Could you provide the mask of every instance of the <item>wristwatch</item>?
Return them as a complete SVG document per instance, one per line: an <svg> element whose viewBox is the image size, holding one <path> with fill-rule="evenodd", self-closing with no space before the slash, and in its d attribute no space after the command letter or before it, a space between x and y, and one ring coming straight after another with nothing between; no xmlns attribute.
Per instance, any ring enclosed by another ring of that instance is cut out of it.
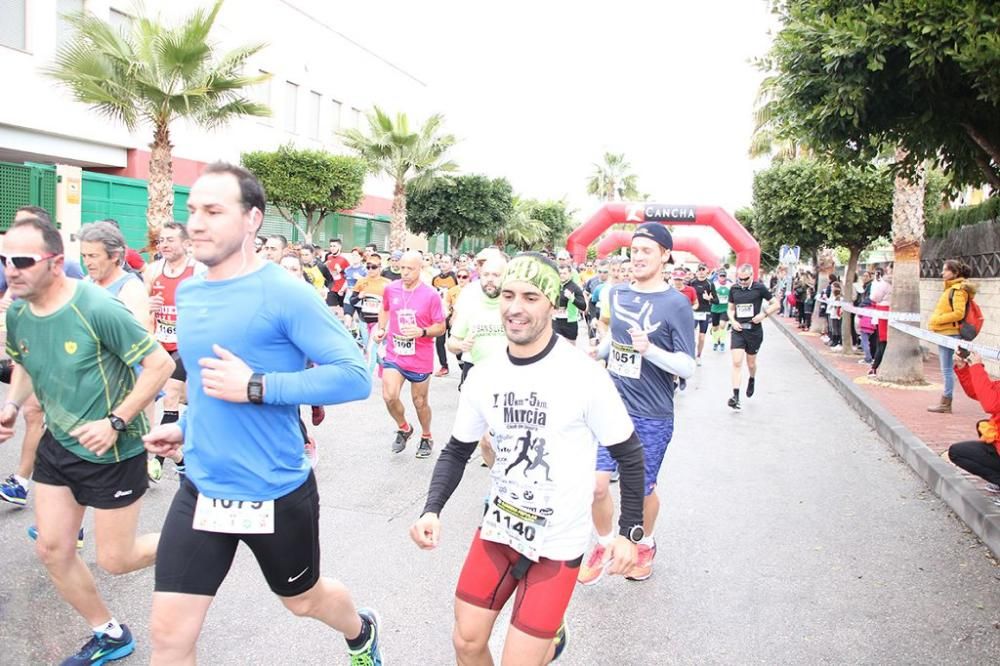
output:
<svg viewBox="0 0 1000 666"><path fill-rule="evenodd" d="M635 525L623 531L622 535L629 539L632 543L638 544L645 536L643 525Z"/></svg>
<svg viewBox="0 0 1000 666"><path fill-rule="evenodd" d="M427 337L427 332L426 328L421 328L421 337Z"/></svg>
<svg viewBox="0 0 1000 666"><path fill-rule="evenodd" d="M264 395L263 374L259 373L253 373L247 385L247 397L249 401L254 404L262 404Z"/></svg>
<svg viewBox="0 0 1000 666"><path fill-rule="evenodd" d="M121 418L112 413L108 417L111 423L113 429L118 432L126 432L127 428L127 423Z"/></svg>

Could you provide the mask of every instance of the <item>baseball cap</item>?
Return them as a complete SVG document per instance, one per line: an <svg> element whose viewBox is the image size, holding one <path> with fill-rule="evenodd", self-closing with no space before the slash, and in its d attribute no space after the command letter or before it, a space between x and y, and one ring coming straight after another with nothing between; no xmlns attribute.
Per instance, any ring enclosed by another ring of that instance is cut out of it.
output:
<svg viewBox="0 0 1000 666"><path fill-rule="evenodd" d="M396 250L392 252L391 256L391 260L393 260L397 261L401 259L403 255L403 252L399 250Z"/></svg>
<svg viewBox="0 0 1000 666"><path fill-rule="evenodd" d="M571 257L570 253L565 249L563 249L558 251L557 256L558 259L570 259Z"/></svg>
<svg viewBox="0 0 1000 666"><path fill-rule="evenodd" d="M669 231L664 225L657 223L645 223L636 228L632 238L634 239L638 237L648 238L660 244L664 249L671 250L673 246L672 237Z"/></svg>

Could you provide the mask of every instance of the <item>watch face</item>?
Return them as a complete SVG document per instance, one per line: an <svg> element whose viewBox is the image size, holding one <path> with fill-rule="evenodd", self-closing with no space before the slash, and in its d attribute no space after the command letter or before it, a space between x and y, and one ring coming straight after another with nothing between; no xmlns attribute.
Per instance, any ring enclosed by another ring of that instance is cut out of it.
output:
<svg viewBox="0 0 1000 666"><path fill-rule="evenodd" d="M631 528L629 536L630 540L637 544L640 541L644 538L644 528L638 525Z"/></svg>
<svg viewBox="0 0 1000 666"><path fill-rule="evenodd" d="M115 416L110 416L109 419L114 430L119 432L123 432L127 430L127 425L124 420L119 417Z"/></svg>

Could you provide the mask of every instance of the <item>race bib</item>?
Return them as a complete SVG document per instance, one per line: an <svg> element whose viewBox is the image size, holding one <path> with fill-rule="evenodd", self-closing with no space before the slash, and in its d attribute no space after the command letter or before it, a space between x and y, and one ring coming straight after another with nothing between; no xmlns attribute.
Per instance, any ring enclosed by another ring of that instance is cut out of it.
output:
<svg viewBox="0 0 1000 666"><path fill-rule="evenodd" d="M199 493L193 521L193 528L202 531L233 534L274 534L274 500L251 501L216 499L207 497Z"/></svg>
<svg viewBox="0 0 1000 666"><path fill-rule="evenodd" d="M402 336L394 335L393 338L393 345L395 353L399 356L410 356L415 355L415 339Z"/></svg>
<svg viewBox="0 0 1000 666"><path fill-rule="evenodd" d="M162 343L171 343L176 344L177 340L176 329L176 321L168 321L158 319L156 322L156 340Z"/></svg>
<svg viewBox="0 0 1000 666"><path fill-rule="evenodd" d="M641 374L641 370L642 356L632 346L614 342L612 342L610 353L607 366L609 371L625 378L638 379Z"/></svg>
<svg viewBox="0 0 1000 666"><path fill-rule="evenodd" d="M744 303L736 305L736 314L737 318L751 318L755 315L754 311L754 307L752 303Z"/></svg>
<svg viewBox="0 0 1000 666"><path fill-rule="evenodd" d="M485 540L506 545L533 561L537 562L546 536L547 522L545 518L506 501L494 494L489 504L483 520L480 537Z"/></svg>
<svg viewBox="0 0 1000 666"><path fill-rule="evenodd" d="M381 299L373 296L362 298L361 310L363 314L378 315L381 305Z"/></svg>
<svg viewBox="0 0 1000 666"><path fill-rule="evenodd" d="M707 320L707 317L708 313L707 312L703 312L695 311L694 314L694 319L697 321L702 321Z"/></svg>

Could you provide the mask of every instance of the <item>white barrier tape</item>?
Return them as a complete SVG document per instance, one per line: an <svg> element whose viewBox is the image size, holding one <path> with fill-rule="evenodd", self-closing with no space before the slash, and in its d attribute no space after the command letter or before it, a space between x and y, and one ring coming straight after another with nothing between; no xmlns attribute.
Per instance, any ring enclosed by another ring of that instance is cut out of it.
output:
<svg viewBox="0 0 1000 666"><path fill-rule="evenodd" d="M897 312L868 308L856 307L851 302L839 300L832 300L816 299L820 302L840 307L847 312L869 317L875 322L882 320L906 322L907 321L916 322L920 321L920 313Z"/></svg>
<svg viewBox="0 0 1000 666"><path fill-rule="evenodd" d="M906 334L936 345L947 347L953 350L961 348L976 352L985 359L1000 361L1000 350L973 343L960 338L956 338L929 331L907 324L896 322L889 322L889 326Z"/></svg>

